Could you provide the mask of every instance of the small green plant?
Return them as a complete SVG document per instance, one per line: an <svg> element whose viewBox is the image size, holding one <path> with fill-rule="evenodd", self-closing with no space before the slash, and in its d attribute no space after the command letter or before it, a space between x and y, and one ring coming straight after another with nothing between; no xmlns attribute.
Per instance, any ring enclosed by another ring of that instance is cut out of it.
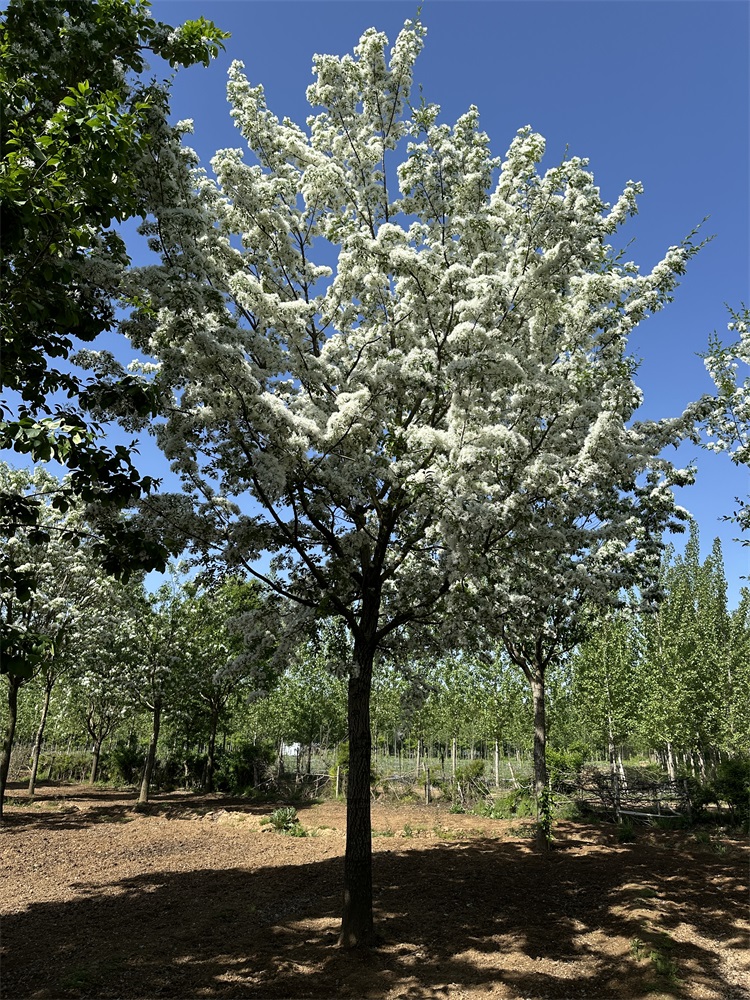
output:
<svg viewBox="0 0 750 1000"><path fill-rule="evenodd" d="M271 815L267 822L277 831L281 833L290 833L299 824L299 820L296 809L291 806L277 808Z"/></svg>
<svg viewBox="0 0 750 1000"><path fill-rule="evenodd" d="M654 967L658 975L665 979L672 985L677 985L679 981L678 974L678 969L676 961L667 953L667 949L672 948L672 942L668 939L663 948L654 948L648 952L648 956Z"/></svg>
<svg viewBox="0 0 750 1000"><path fill-rule="evenodd" d="M637 937L630 940L630 951L637 961L641 960L645 953L645 943L639 938Z"/></svg>
<svg viewBox="0 0 750 1000"><path fill-rule="evenodd" d="M538 825L548 847L553 839L552 830L554 805L551 788L548 786L543 789L539 798L539 814Z"/></svg>
<svg viewBox="0 0 750 1000"><path fill-rule="evenodd" d="M625 821L618 825L616 833L617 841L620 843L633 843L636 839L635 831L631 822Z"/></svg>
<svg viewBox="0 0 750 1000"><path fill-rule="evenodd" d="M373 830L372 835L374 837L394 837L396 832L391 828L386 828L385 830L379 831Z"/></svg>
<svg viewBox="0 0 750 1000"><path fill-rule="evenodd" d="M670 953L675 944L667 934L654 935L646 933L646 937L652 938L648 943L638 937L631 939L630 944L630 951L637 961L648 959L652 964L658 976L665 978L672 987L679 984L677 963L672 957Z"/></svg>
<svg viewBox="0 0 750 1000"><path fill-rule="evenodd" d="M459 802L454 802L451 806L449 810L450 814L464 814L466 811L464 806Z"/></svg>
<svg viewBox="0 0 750 1000"><path fill-rule="evenodd" d="M413 829L410 824L406 823L403 828L403 836L407 838L412 838L414 833Z"/></svg>

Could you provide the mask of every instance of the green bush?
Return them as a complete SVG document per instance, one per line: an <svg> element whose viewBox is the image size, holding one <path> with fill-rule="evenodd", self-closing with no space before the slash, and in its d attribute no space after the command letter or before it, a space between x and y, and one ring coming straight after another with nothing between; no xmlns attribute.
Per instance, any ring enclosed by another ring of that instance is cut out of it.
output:
<svg viewBox="0 0 750 1000"><path fill-rule="evenodd" d="M630 843L635 841L636 837L634 827L630 821L624 821L617 826L616 836L619 843Z"/></svg>
<svg viewBox="0 0 750 1000"><path fill-rule="evenodd" d="M91 770L92 760L91 754L86 751L53 751L48 753L41 751L39 767L39 775L45 774L47 780L54 781L72 781L80 783L88 779Z"/></svg>
<svg viewBox="0 0 750 1000"><path fill-rule="evenodd" d="M467 762L456 768L455 790L460 798L471 800L489 795L489 788L484 777L485 763L481 758Z"/></svg>
<svg viewBox="0 0 750 1000"><path fill-rule="evenodd" d="M131 733L127 740L120 739L106 756L104 760L104 766L111 781L119 785L134 785L138 783L140 774L145 762L145 750L139 746L137 737Z"/></svg>
<svg viewBox="0 0 750 1000"><path fill-rule="evenodd" d="M750 816L750 758L744 755L724 760L718 765L715 779L713 783L717 797L728 805L733 818L741 822L747 820Z"/></svg>
<svg viewBox="0 0 750 1000"><path fill-rule="evenodd" d="M347 775L349 768L349 743L346 741L339 744L336 748L334 759L330 772L330 776L335 779L336 773L339 768L341 775Z"/></svg>
<svg viewBox="0 0 750 1000"><path fill-rule="evenodd" d="M717 804L717 794L715 788L709 783L704 783L690 772L680 778L680 783L687 796L689 806L694 819L704 813L709 804Z"/></svg>
<svg viewBox="0 0 750 1000"><path fill-rule="evenodd" d="M456 779L459 781L470 782L479 780L484 778L485 768L485 762L481 759L474 759L458 766L456 770Z"/></svg>
<svg viewBox="0 0 750 1000"><path fill-rule="evenodd" d="M474 810L475 814L489 818L498 819L530 818L536 816L536 805L533 797L527 789L516 789L505 795L497 798L493 801L478 803Z"/></svg>
<svg viewBox="0 0 750 1000"><path fill-rule="evenodd" d="M247 793L265 773L266 769L272 764L275 758L275 752L271 743L260 743L242 742L219 756L217 771L214 776L214 785L217 790L239 795Z"/></svg>
<svg viewBox="0 0 750 1000"><path fill-rule="evenodd" d="M290 833L298 836L303 835L295 832L295 827L299 826L299 820L296 809L291 806L277 808L271 815L268 822L277 832L284 833Z"/></svg>
<svg viewBox="0 0 750 1000"><path fill-rule="evenodd" d="M546 757L549 779L553 789L561 790L566 778L580 774L587 757L587 748L581 743L574 743L564 750L560 750L550 747L546 748Z"/></svg>

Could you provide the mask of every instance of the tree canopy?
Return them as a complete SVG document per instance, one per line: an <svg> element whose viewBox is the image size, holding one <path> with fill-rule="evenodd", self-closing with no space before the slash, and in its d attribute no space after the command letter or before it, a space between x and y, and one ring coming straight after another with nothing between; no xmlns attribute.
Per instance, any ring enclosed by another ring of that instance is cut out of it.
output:
<svg viewBox="0 0 750 1000"><path fill-rule="evenodd" d="M162 262L130 271L122 291L134 308L120 329L154 362L143 367L143 392L161 396L162 419L154 425L158 443L184 481L185 494L148 501L153 523L180 529L204 558L260 577L284 605L280 631L269 637L267 615L256 616L256 641L272 637L279 659L320 621L336 618L348 629L349 797L342 942L357 946L372 937L369 802L370 732L369 705L374 657L392 642L423 644L442 622L448 599L464 586L471 586L485 620L525 609L546 630L550 617L542 594L557 601L553 617L563 622L580 594L605 601L638 572L657 573L662 533L680 516L670 486L688 479L658 455L691 429L691 418L645 424L632 419L641 401L626 343L633 328L667 303L696 246L691 232L645 275L616 248L616 233L635 208L639 185L630 183L613 207L603 201L585 160L575 156L543 171L544 140L528 127L520 130L502 160L493 157L474 106L449 127L435 105L409 103L414 64L425 35L420 21L407 22L389 53L385 35L369 29L350 57L316 56L307 130L270 112L261 86L252 86L237 61L230 68L228 95L247 150L221 149L212 161L215 181L199 168L196 156L173 140L148 175L153 215L142 228ZM132 426L139 418L127 399L117 401L117 382L124 377L111 356L87 356L100 378L100 394ZM516 589L515 568L527 567Z"/></svg>
<svg viewBox="0 0 750 1000"><path fill-rule="evenodd" d="M99 426L87 416L89 387L69 361L75 343L90 342L115 325L115 303L129 258L116 224L148 213L143 171L159 156L167 135L168 89L142 78L148 52L163 58L173 67L211 61L227 36L203 17L176 28L151 18L149 0L9 0L0 20L0 81L4 109L0 126L0 312L3 342L1 386L8 393L0 409L0 446L30 456L33 461L57 460L71 472L59 504L70 502L70 497L122 507L154 487L152 478L138 473L125 446L109 447L99 438ZM113 572L129 565L162 566L168 553L163 543L126 530L122 521L101 556ZM37 506L21 496L3 494L5 533L36 523ZM140 413L155 409L140 383L125 374L116 387Z"/></svg>

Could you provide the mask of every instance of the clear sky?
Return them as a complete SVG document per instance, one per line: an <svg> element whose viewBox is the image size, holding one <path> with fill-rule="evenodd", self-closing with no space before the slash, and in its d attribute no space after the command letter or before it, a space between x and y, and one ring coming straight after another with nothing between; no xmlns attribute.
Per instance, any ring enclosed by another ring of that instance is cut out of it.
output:
<svg viewBox="0 0 750 1000"><path fill-rule="evenodd" d="M568 154L586 156L606 200L614 201L629 178L644 183L639 214L622 232L633 241L628 253L645 271L708 216L700 233L716 237L692 262L668 309L643 323L631 340L632 353L642 359L637 381L645 393L641 417L656 418L679 414L688 402L713 389L699 356L712 332L726 333L726 304L737 306L749 298L750 5L742 0L424 0L421 17L429 33L414 75L427 100L441 105L444 121L453 122L471 104L477 104L495 154L503 155L517 129L527 123L546 137L548 166ZM226 71L232 59L243 59L251 83L263 83L270 109L301 123L312 112L305 99L314 52L350 52L365 28L375 26L393 41L405 19L416 15L417 2L360 0L154 0L154 16L173 24L203 14L233 34L220 58L208 69L197 67L178 73L173 90L173 117L195 119L193 143L205 167L217 148L243 145L225 100ZM698 519L704 556L716 535L722 537L732 604L750 567L750 550L733 541L737 529L719 519L732 509L734 496L748 496L750 475L727 459L685 444L674 457L682 464L694 461L699 471L695 486L680 491L679 501ZM144 443L141 471L158 471L158 455Z"/></svg>

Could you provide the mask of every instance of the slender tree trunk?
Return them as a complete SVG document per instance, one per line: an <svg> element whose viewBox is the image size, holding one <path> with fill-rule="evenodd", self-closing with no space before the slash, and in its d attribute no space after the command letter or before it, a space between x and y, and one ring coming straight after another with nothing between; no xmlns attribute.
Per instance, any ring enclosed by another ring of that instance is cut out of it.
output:
<svg viewBox="0 0 750 1000"><path fill-rule="evenodd" d="M18 708L18 692L23 680L20 676L7 674L8 688L7 697L8 715L5 735L0 753L0 820L2 819L4 798L9 770L12 749L17 720Z"/></svg>
<svg viewBox="0 0 750 1000"><path fill-rule="evenodd" d="M676 771L675 760L671 742L666 743L666 760L668 777L670 781L675 781Z"/></svg>
<svg viewBox="0 0 750 1000"><path fill-rule="evenodd" d="M339 944L347 948L371 946L374 938L372 899L372 855L370 797L371 738L370 719L370 698L374 648L363 641L355 641L354 662L348 685L349 770L347 792L347 818L344 878L343 916Z"/></svg>
<svg viewBox="0 0 750 1000"><path fill-rule="evenodd" d="M499 755L499 741L495 739L494 748L494 765L495 785L496 789L500 787Z"/></svg>
<svg viewBox="0 0 750 1000"><path fill-rule="evenodd" d="M535 665L530 671L529 676L532 692L534 724L533 760L534 766L534 787L538 810L548 782L548 777L546 761L546 718L544 669ZM536 836L536 845L539 850L545 850L549 846L542 826L538 822Z"/></svg>
<svg viewBox="0 0 750 1000"><path fill-rule="evenodd" d="M418 738L417 742L416 751L416 763L415 774L418 782L419 776L420 767L421 759L421 738Z"/></svg>
<svg viewBox="0 0 750 1000"><path fill-rule="evenodd" d="M102 746L104 740L104 736L95 738L92 753L92 762L89 780L89 784L94 785L98 777Z"/></svg>
<svg viewBox="0 0 750 1000"><path fill-rule="evenodd" d="M31 770L28 789L29 797L34 795L39 765L40 756L49 708L53 683L48 680L45 684L45 690L41 716L40 721L32 751L32 757Z"/></svg>
<svg viewBox="0 0 750 1000"><path fill-rule="evenodd" d="M211 712L205 778L204 787L204 791L209 793L214 791L214 779L216 763L216 737L218 725L218 711L214 708Z"/></svg>
<svg viewBox="0 0 750 1000"><path fill-rule="evenodd" d="M156 756L160 727L162 708L162 699L160 695L154 699L152 736L150 742L139 795L138 805L142 805L148 802L150 787Z"/></svg>

